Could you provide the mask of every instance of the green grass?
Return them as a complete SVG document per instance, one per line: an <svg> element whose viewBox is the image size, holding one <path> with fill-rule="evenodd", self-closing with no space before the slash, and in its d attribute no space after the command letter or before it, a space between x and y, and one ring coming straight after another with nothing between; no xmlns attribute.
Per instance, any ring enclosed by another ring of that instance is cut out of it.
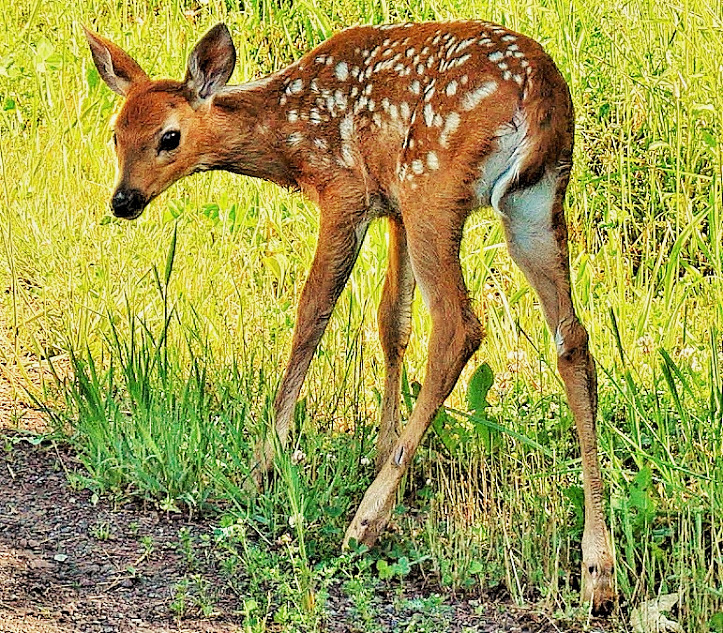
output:
<svg viewBox="0 0 723 633"><path fill-rule="evenodd" d="M128 49L153 76L182 77L188 52L201 33L220 19L230 26L239 52L235 83L281 67L344 25L400 19L483 17L499 21L543 41L570 83L577 112L576 160L568 200L575 301L590 332L600 378L599 434L624 618L629 609L662 593L681 592L679 620L685 631L723 631L723 391L721 378L723 315L723 10L714 1L652 2L508 0L504 2L383 2L245 3L243 12L233 3L59 2L34 0L8 5L0 15L0 227L2 231L2 312L13 344L6 363L31 355L73 365L74 377L61 386L56 425L74 443L88 471L86 484L100 492L140 495L170 511L224 508L223 525L242 525L242 534L223 540L231 582L243 596L249 630L264 631L272 618L298 631L320 627L325 617L324 595L332 583L341 583L369 631L382 616L367 591L372 581L394 586L422 572L445 592L503 589L517 602L539 602L552 612L576 616L582 522L580 463L571 421L554 368L554 348L532 293L505 253L501 231L491 213L477 214L469 223L462 252L466 278L489 334L448 403L455 411L467 412L466 386L476 366L488 361L495 378L482 424L452 411L436 422L406 479L395 526L376 552L339 558L338 547L346 522L372 476L374 427L383 363L376 337L374 314L380 293L386 254L384 223L372 225L355 272L337 307L304 387L291 451L280 457L268 493L253 500L244 492L254 440L265 422L290 342L295 306L315 246L316 210L297 195L260 182L222 174L197 175L174 186L132 224L111 219L107 208L115 171L109 124L118 101L96 76L80 26L86 23ZM406 368L411 391L423 375L428 317L418 298ZM417 630L442 626L430 606ZM182 613L195 586L192 580L176 596Z"/></svg>

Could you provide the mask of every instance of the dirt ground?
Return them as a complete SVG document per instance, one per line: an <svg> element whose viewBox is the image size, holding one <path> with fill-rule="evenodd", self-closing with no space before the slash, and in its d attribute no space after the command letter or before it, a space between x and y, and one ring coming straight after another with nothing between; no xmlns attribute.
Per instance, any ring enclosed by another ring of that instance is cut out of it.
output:
<svg viewBox="0 0 723 633"><path fill-rule="evenodd" d="M178 583L190 574L187 559L179 549L179 531L185 527L192 542L213 529L212 523L163 514L132 500L119 505L97 498L77 484L81 467L68 448L49 442L38 443L27 431L43 431L44 420L13 382L12 368L5 362L0 380L0 529L0 633L126 633L204 632L213 633L243 631L242 598L227 591L211 561L192 570L217 590L210 617L203 617L198 609L187 608L182 619L173 608ZM446 598L448 630L460 631L467 627L479 632L536 633L582 630L578 627L564 627L545 615L498 603L479 608L479 602ZM341 591L330 594L325 630L337 633L359 629L349 601ZM378 612L389 615L379 628L384 631L414 631L414 614L401 613L379 596ZM430 595L432 590L410 586L409 597ZM608 627L591 623L584 630L601 631ZM268 631L282 630L270 623Z"/></svg>

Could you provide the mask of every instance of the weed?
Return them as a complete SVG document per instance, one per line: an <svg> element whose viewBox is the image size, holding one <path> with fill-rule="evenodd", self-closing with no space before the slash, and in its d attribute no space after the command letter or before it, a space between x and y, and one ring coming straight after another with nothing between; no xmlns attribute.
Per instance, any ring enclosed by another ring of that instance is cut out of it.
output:
<svg viewBox="0 0 723 633"><path fill-rule="evenodd" d="M91 537L97 540L102 541L106 541L110 539L112 535L111 525L106 521L99 521L92 525L89 529L89 533Z"/></svg>

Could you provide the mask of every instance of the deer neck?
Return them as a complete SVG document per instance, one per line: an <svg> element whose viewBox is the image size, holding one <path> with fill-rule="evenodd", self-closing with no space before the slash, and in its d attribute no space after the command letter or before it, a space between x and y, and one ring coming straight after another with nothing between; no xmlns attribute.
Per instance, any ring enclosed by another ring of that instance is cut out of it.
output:
<svg viewBox="0 0 723 633"><path fill-rule="evenodd" d="M280 119L277 108L272 107L271 96L274 92L273 76L263 80L230 87L215 97L207 117L207 169L216 169L261 178L286 187L298 187L296 171L284 150L283 131L285 120Z"/></svg>

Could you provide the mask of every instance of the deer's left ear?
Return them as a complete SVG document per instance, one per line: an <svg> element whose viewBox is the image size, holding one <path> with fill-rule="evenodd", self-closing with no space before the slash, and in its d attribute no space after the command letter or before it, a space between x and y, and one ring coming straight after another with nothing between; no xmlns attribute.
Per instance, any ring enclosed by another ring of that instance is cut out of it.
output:
<svg viewBox="0 0 723 633"><path fill-rule="evenodd" d="M236 51L228 28L224 24L220 23L209 30L196 45L189 58L185 81L186 85L195 97L198 105L207 101L228 82L233 72L236 60Z"/></svg>

